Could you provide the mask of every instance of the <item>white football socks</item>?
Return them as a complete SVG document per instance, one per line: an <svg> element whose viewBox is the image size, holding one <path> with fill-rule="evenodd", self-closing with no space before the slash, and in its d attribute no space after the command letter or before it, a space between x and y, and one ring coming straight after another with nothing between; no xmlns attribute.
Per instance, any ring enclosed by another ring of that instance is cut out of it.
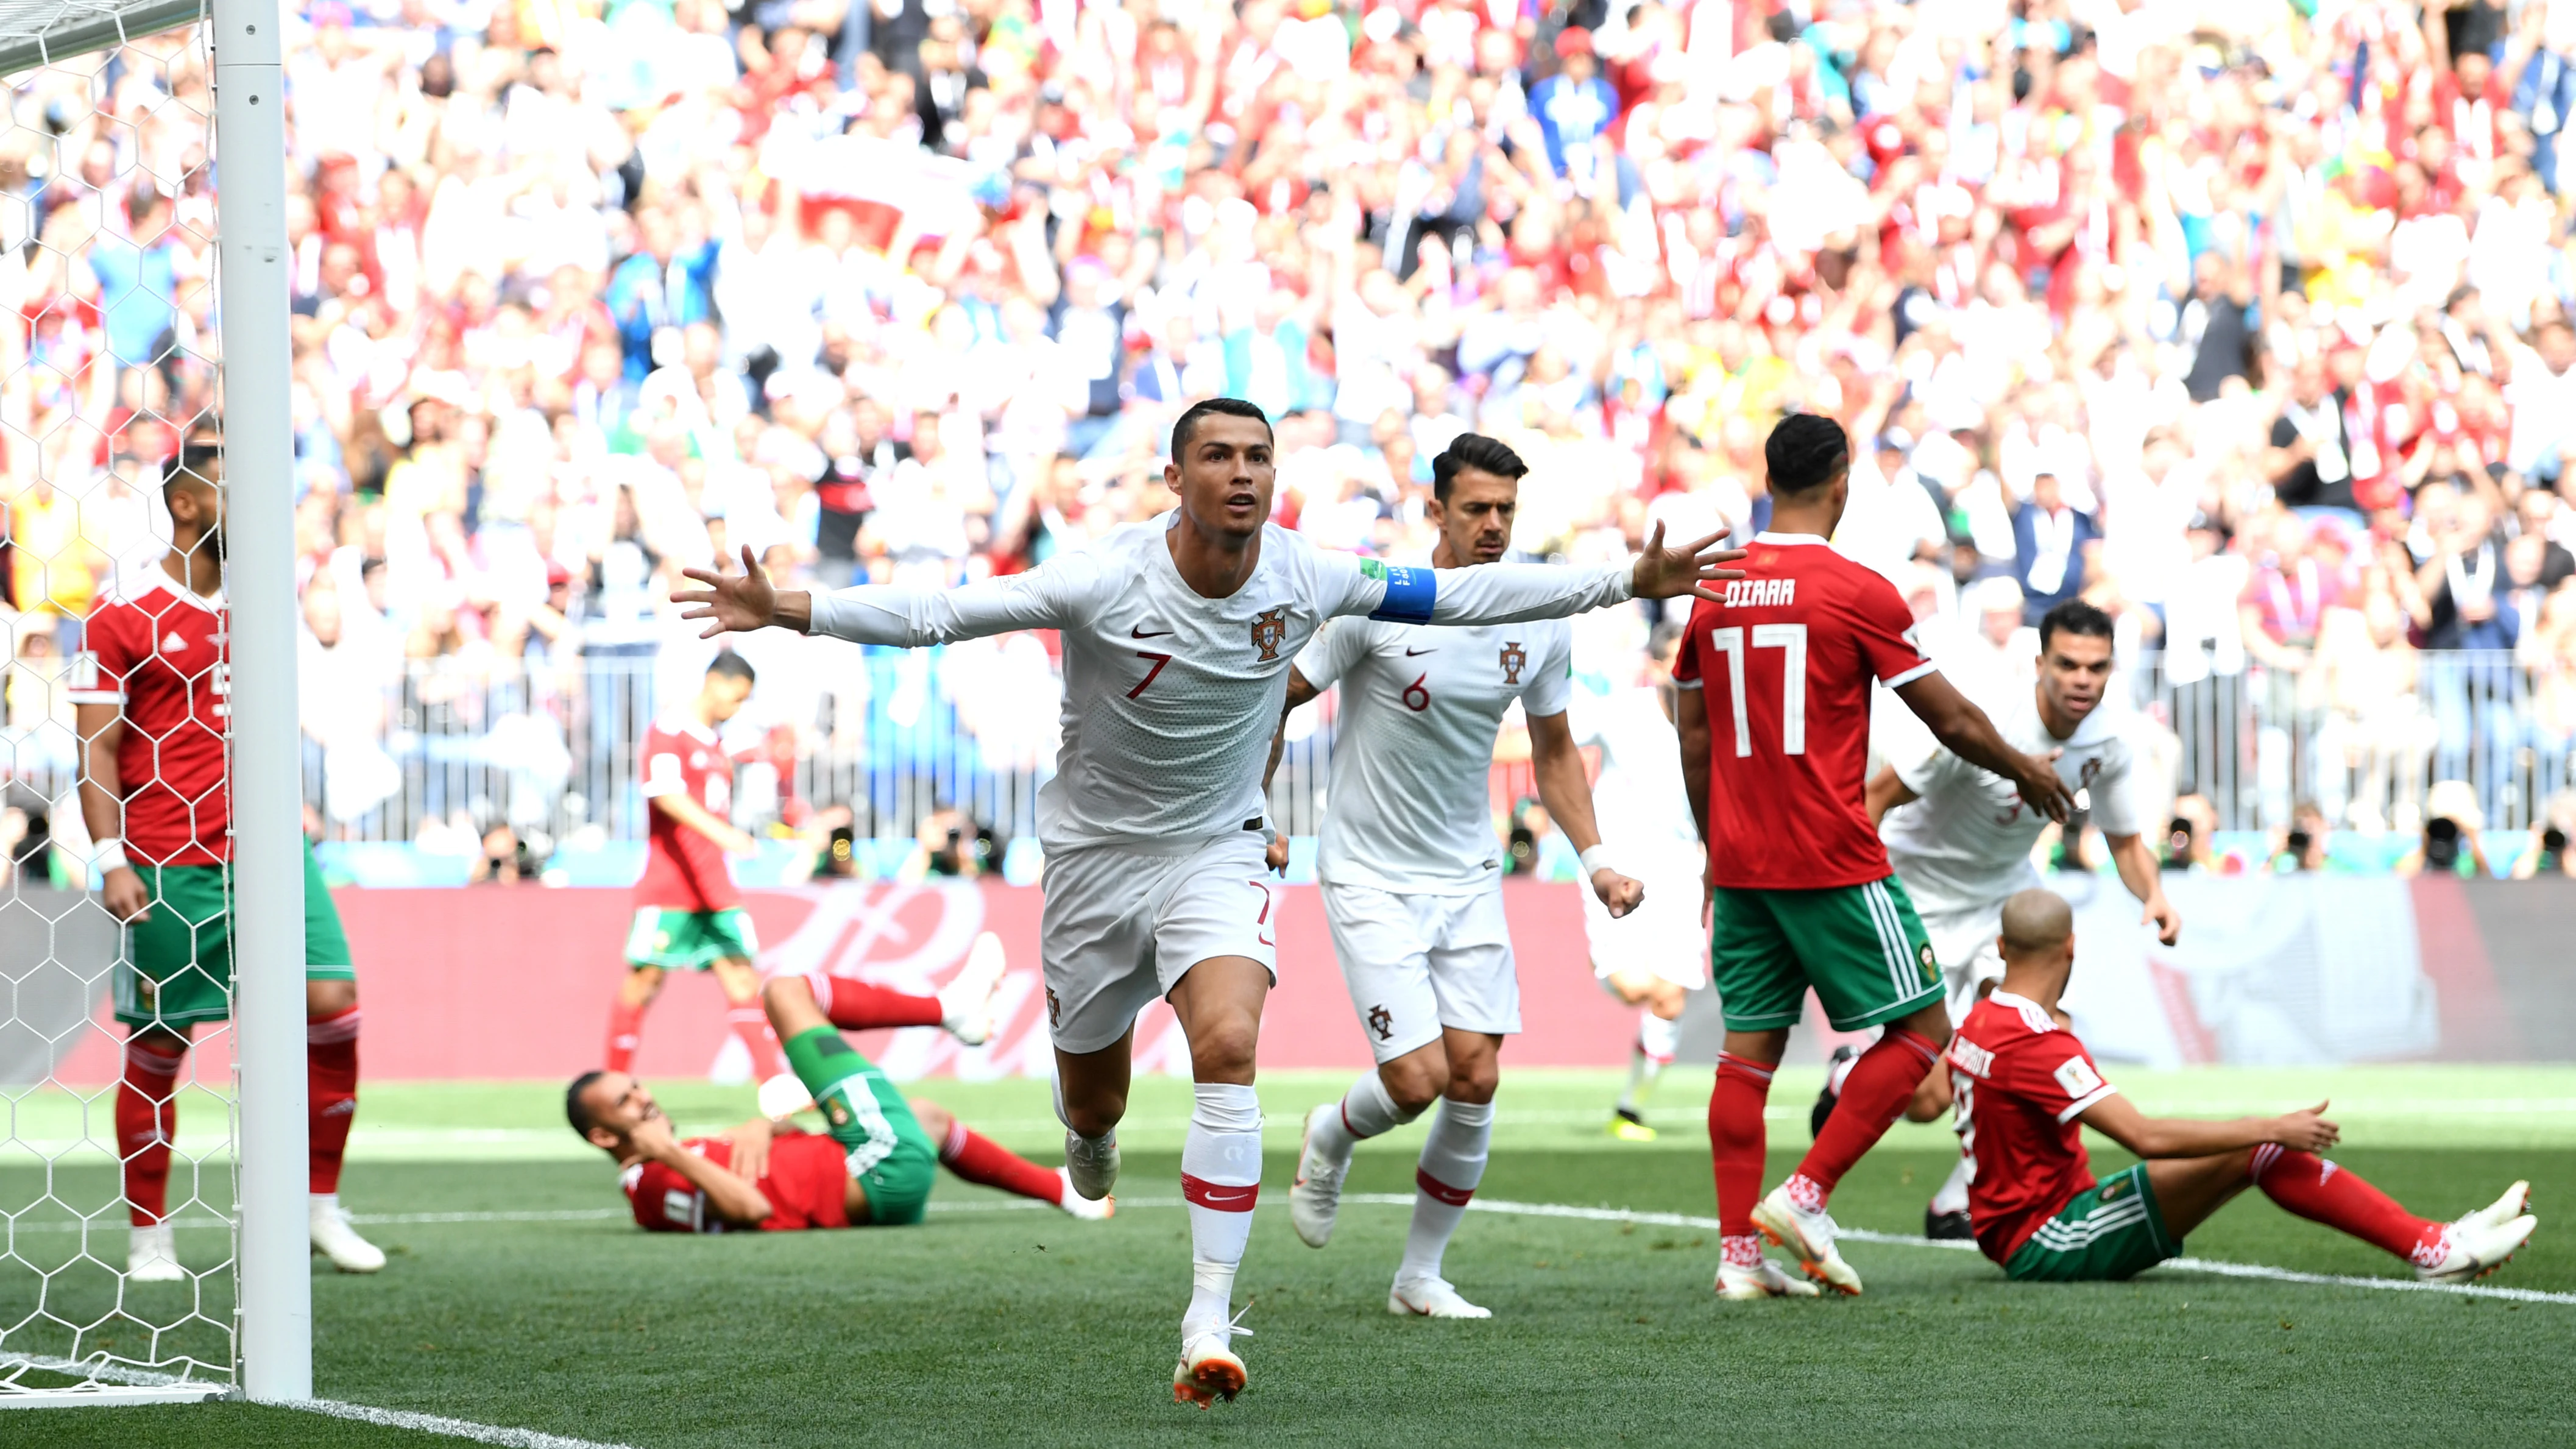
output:
<svg viewBox="0 0 2576 1449"><path fill-rule="evenodd" d="M1968 1211L1969 1203L1969 1187L1973 1172L1973 1160L1963 1153L1942 1185L1930 1201L1930 1210L1937 1214Z"/></svg>
<svg viewBox="0 0 2576 1449"><path fill-rule="evenodd" d="M1467 1103L1444 1098L1423 1147L1417 1170L1417 1194L1406 1246L1395 1280L1398 1285L1439 1278L1443 1253L1480 1181L1488 1160L1493 1108L1491 1103Z"/></svg>
<svg viewBox="0 0 2576 1449"><path fill-rule="evenodd" d="M1403 1110L1388 1093L1378 1072L1373 1070L1362 1074L1345 1094L1338 1113L1327 1115L1320 1126L1310 1134L1309 1145L1336 1163L1347 1163L1357 1142L1373 1137L1415 1120L1420 1112Z"/></svg>
<svg viewBox="0 0 2576 1449"><path fill-rule="evenodd" d="M1628 1082L1615 1104L1622 1112L1639 1113L1652 1093L1663 1069L1673 1061L1677 1049L1679 1032L1678 1023L1658 1017L1650 1010L1641 1010L1637 1043L1633 1046Z"/></svg>
<svg viewBox="0 0 2576 1449"><path fill-rule="evenodd" d="M1224 1334L1231 1317L1231 1286L1251 1231L1262 1165L1259 1102L1251 1085L1196 1083L1195 1103L1182 1154L1183 1187L1191 1225L1193 1256L1193 1292L1183 1325L1183 1339L1210 1332Z"/></svg>

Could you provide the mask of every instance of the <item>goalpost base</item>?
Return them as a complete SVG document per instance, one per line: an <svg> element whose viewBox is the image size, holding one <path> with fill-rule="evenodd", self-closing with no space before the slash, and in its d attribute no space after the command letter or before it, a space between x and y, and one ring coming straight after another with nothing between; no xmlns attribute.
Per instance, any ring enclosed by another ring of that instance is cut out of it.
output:
<svg viewBox="0 0 2576 1449"><path fill-rule="evenodd" d="M231 1391L228 1385L209 1383L187 1383L164 1386L94 1385L53 1389L22 1389L0 1390L0 1410L140 1406L203 1402L228 1396Z"/></svg>

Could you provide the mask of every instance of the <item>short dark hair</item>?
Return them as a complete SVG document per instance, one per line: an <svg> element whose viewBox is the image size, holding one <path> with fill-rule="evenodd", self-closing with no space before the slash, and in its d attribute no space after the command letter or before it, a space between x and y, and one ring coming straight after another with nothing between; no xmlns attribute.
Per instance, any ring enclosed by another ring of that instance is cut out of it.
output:
<svg viewBox="0 0 2576 1449"><path fill-rule="evenodd" d="M2044 652L2054 635L2060 632L2111 640L2116 636L2113 618L2102 609L2079 598L2067 600L2052 607L2043 617L2038 627L2040 646Z"/></svg>
<svg viewBox="0 0 2576 1449"><path fill-rule="evenodd" d="M756 683L756 672L751 664L735 651L728 649L720 652L711 660L706 670L707 677L721 676L739 680L748 685Z"/></svg>
<svg viewBox="0 0 2576 1449"><path fill-rule="evenodd" d="M1218 396L1201 400L1187 408L1174 423L1170 437L1170 457L1175 462L1179 461L1200 420L1206 417L1219 415L1245 418L1262 422L1267 431L1271 426L1268 415L1256 404L1240 398Z"/></svg>
<svg viewBox="0 0 2576 1449"><path fill-rule="evenodd" d="M171 490L187 480L210 489L215 486L214 478L220 472L223 459L223 446L220 438L197 437L185 441L172 467L163 480L165 500Z"/></svg>
<svg viewBox="0 0 2576 1449"><path fill-rule="evenodd" d="M600 1124L583 1101L584 1094L606 1074L595 1069L584 1072L573 1079L567 1089L565 1099L566 1117L573 1130L586 1140L591 1130Z"/></svg>
<svg viewBox="0 0 2576 1449"><path fill-rule="evenodd" d="M1826 482L1848 467L1851 457L1849 438L1841 425L1830 418L1808 413L1788 414L1771 432L1764 447L1770 490L1775 494L1800 494Z"/></svg>
<svg viewBox="0 0 2576 1449"><path fill-rule="evenodd" d="M1469 432L1457 435L1433 461L1434 498L1446 503L1456 476L1464 468L1471 468L1516 481L1528 474L1529 466L1510 446L1488 436Z"/></svg>

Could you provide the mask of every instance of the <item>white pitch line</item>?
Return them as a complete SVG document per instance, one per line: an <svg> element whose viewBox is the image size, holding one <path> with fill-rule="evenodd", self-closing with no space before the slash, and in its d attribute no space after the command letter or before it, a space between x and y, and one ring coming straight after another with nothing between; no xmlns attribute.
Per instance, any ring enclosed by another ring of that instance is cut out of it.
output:
<svg viewBox="0 0 2576 1449"><path fill-rule="evenodd" d="M630 1449L625 1445L603 1443L515 1427L488 1425L449 1417L317 1399L281 1402L271 1406L516 1449ZM0 1367L16 1366L122 1385L164 1387L203 1384L217 1397L237 1397L234 1385L196 1380L103 1361L84 1361L28 1354L0 1353Z"/></svg>

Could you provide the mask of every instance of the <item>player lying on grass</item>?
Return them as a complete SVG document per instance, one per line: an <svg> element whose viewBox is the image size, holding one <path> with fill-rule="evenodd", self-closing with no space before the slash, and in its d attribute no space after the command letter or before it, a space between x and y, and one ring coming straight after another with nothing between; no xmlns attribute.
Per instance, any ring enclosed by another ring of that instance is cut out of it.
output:
<svg viewBox="0 0 2576 1449"><path fill-rule="evenodd" d="M1521 1028L1516 966L1501 897L1501 859L1486 793L1499 728L1516 701L1526 718L1538 795L1580 856L1591 889L1614 916L1636 906L1641 884L1610 866L1594 825L1591 790L1565 713L1571 694L1572 629L1562 620L1451 628L1344 618L1317 635L1290 672L1285 708L1295 710L1339 681L1342 703L1317 867L1334 951L1375 1062L1339 1099L1311 1109L1289 1202L1300 1240L1321 1249L1331 1237L1342 1181L1358 1141L1387 1132L1440 1104L1420 1154L1412 1225L1386 1303L1391 1314L1448 1318L1489 1318L1441 1276L1442 1258L1486 1167L1502 1041ZM1527 463L1495 438L1463 433L1434 461L1433 568L1490 568L1505 557ZM1283 840L1270 848L1273 867L1287 863Z"/></svg>
<svg viewBox="0 0 2576 1449"><path fill-rule="evenodd" d="M1072 1191L1065 1171L1032 1164L974 1132L934 1102L904 1099L874 1066L842 1040L805 977L781 977L763 988L769 1011L799 1080L826 1121L829 1135L813 1135L760 1118L715 1136L679 1139L645 1085L621 1071L593 1071L574 1079L567 1092L567 1116L575 1132L616 1159L637 1223L648 1230L685 1232L772 1231L918 1223L925 1214L934 1161L966 1180L1057 1205L1078 1218L1103 1219L1114 1212L1114 1199L1086 1199ZM833 1016L858 1029L922 1023L944 1015L941 1000L836 982ZM806 1104L765 1089L762 1108L782 1117ZM861 1003L873 1001L885 1009L871 1015Z"/></svg>
<svg viewBox="0 0 2576 1449"><path fill-rule="evenodd" d="M2107 1083L2056 1007L2071 974L2075 951L2072 909L2052 892L2031 888L2009 898L2001 917L2002 982L1969 1013L1948 1047L1960 1135L1974 1158L1969 1210L1979 1247L2014 1279L2046 1281L2121 1280L2179 1254L2186 1235L2250 1185L2290 1213L2339 1229L2407 1260L2425 1281L2459 1282L2488 1273L2526 1242L2537 1220L2524 1212L2528 1184L2517 1182L2492 1204L2446 1224L2413 1215L2354 1173L2316 1155L2339 1140L2338 1128L2321 1116L2327 1104L2277 1117L2215 1121L2147 1118ZM2079 1129L2089 1126L2145 1160L2098 1183L2090 1173Z"/></svg>
<svg viewBox="0 0 2576 1449"><path fill-rule="evenodd" d="M1269 522L1276 479L1275 439L1259 406L1222 396L1195 403L1174 421L1165 479L1179 507L1018 573L944 589L872 584L828 594L776 591L746 548L741 574L685 569L684 618L708 621L707 634L775 627L909 649L1027 629L1060 630L1065 684L1058 770L1039 793L1038 826L1046 860L1041 959L1071 1175L1085 1197L1106 1196L1118 1174L1116 1127L1127 1107L1135 1017L1157 997L1171 1005L1190 1048L1195 1102L1180 1161L1194 1267L1172 1387L1177 1400L1201 1406L1241 1392L1247 1371L1232 1347L1231 1287L1249 1238L1261 1173L1260 1106L1252 1084L1262 1005L1276 978L1275 902L1267 882L1264 768L1294 660L1327 618L1354 614L1412 623L1479 624L1562 617L1642 596L1679 597L1732 577L1716 536L1667 549L1660 525L1632 566L1586 568L1502 564L1466 570L1404 569L1329 551Z"/></svg>

